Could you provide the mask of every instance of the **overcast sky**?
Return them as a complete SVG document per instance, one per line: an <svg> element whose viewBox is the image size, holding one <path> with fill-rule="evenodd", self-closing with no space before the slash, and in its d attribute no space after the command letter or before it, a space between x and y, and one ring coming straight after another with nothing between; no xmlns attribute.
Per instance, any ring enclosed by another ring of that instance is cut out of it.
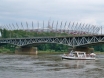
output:
<svg viewBox="0 0 104 78"><path fill-rule="evenodd" d="M104 26L104 0L0 0L0 25L7 24L26 22L27 21L29 23L33 21L34 22L40 21L38 22L45 21L59 21L76 22L88 24L100 26Z"/></svg>

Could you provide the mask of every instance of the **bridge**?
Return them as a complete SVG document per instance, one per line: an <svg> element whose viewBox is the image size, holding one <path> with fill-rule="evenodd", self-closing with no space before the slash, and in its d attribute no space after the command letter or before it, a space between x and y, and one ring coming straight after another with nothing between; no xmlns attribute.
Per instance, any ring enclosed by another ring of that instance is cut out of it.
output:
<svg viewBox="0 0 104 78"><path fill-rule="evenodd" d="M65 22L63 25L62 21L60 25L59 25L58 21L54 27L54 23L53 21L51 25L49 21L47 26L46 24L45 26L44 21L42 26L38 26L40 25L38 21L38 23L35 27L35 29L32 21L31 29L28 28L30 27L28 23L26 21L26 26L23 26L22 22L21 25L21 26L16 23L16 27L14 24L10 25L11 24L7 25L1 26L1 36L2 36L0 40L0 44L11 44L22 47L35 44L50 43L54 43L67 45L73 47L73 48L77 46L85 46L99 44L104 42L104 35L102 35L102 27L95 26L93 25L88 25L87 23L87 25L79 23L72 23L68 22L70 23ZM34 33L36 34L37 32L38 36L37 37L32 36L29 34L27 33ZM18 37L20 36L19 32L21 32L21 31L25 34L22 34L27 36L22 37ZM54 33L50 35L48 35L46 34L44 37L43 33ZM99 33L101 29L101 34L99 34ZM42 34L41 35L41 36L38 35ZM8 34L5 34L6 33Z"/></svg>
<svg viewBox="0 0 104 78"><path fill-rule="evenodd" d="M89 45L93 44L92 45L100 43L103 43L104 41L104 35L93 35L95 36L92 35L90 36L75 36L69 37L71 36L67 37L38 37L24 38L8 38L4 39L6 38L2 39L4 38L0 39L0 44L7 44L5 43L10 44L12 44L18 46L25 46L35 44L49 43L53 43L62 44L74 47L78 46L82 46L87 45L85 46Z"/></svg>

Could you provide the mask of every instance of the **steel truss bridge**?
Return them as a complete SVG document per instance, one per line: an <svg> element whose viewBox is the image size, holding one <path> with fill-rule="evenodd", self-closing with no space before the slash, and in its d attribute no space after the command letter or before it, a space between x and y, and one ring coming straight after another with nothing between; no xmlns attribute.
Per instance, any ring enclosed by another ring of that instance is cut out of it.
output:
<svg viewBox="0 0 104 78"><path fill-rule="evenodd" d="M76 24L74 23L68 22L70 23L66 22L65 23L61 22L60 25L58 21L57 21L55 26L54 23L55 25L54 20L51 24L51 22L48 22L48 25L45 24L43 20L43 25L40 25L38 21L37 25L34 25L32 21L32 25L29 25L26 21L26 25L24 27L22 23L20 25L16 23L16 25L12 24L13 25L8 24L10 25L4 25L0 26L1 32L2 32L1 34L2 36L3 30L9 31L8 32L8 38L1 38L0 40L0 44L12 44L18 46L24 46L36 44L49 43L53 43L62 44L74 47L77 46L89 45L94 44L103 43L104 41L104 35L99 35L99 33L100 29L102 33L102 27L98 27L98 26L85 24L77 23ZM38 32L41 33L47 32L50 33L54 32L60 34L65 33L69 35L64 36L59 36L61 37L51 35L51 36L34 37L30 36L25 38L20 38L18 32L22 31L20 30L24 31L24 35L30 32L35 33L35 32L38 33ZM17 38L12 36L11 34L14 34L18 36ZM16 31L16 33L12 33L12 31ZM83 35L88 35L86 36ZM82 35L84 36L81 36Z"/></svg>
<svg viewBox="0 0 104 78"><path fill-rule="evenodd" d="M93 36L80 36L66 37L39 37L25 38L12 38L0 39L0 44L7 44L5 43L10 44L11 44L19 46L25 46L35 44L49 43L53 43L62 44L74 47L77 46L91 45L92 44L104 43L104 35L97 35Z"/></svg>

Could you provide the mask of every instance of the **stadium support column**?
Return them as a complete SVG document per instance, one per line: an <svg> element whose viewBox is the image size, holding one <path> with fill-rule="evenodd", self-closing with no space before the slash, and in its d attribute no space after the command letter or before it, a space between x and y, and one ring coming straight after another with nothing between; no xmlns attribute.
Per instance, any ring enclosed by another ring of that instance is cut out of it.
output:
<svg viewBox="0 0 104 78"><path fill-rule="evenodd" d="M30 54L37 55L38 54L37 47L30 47L26 46L24 47L17 47L15 51L16 54Z"/></svg>

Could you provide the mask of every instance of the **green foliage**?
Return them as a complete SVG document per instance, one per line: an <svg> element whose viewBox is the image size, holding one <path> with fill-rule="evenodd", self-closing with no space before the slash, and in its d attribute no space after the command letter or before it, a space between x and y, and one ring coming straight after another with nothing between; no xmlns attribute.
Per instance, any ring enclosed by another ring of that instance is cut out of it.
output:
<svg viewBox="0 0 104 78"><path fill-rule="evenodd" d="M5 47L1 48L0 49L0 53L8 53L9 52L10 53L11 52L10 49L4 48Z"/></svg>
<svg viewBox="0 0 104 78"><path fill-rule="evenodd" d="M6 44L4 45L0 45L0 53L14 53L15 51L15 47L17 47L11 44Z"/></svg>
<svg viewBox="0 0 104 78"><path fill-rule="evenodd" d="M100 45L98 45L94 46L94 50L97 51L104 52L104 44Z"/></svg>
<svg viewBox="0 0 104 78"><path fill-rule="evenodd" d="M4 30L0 29L2 36L2 38L17 38L30 37L40 37L47 36L45 37L50 36L72 36L70 33L70 35L66 33L62 33L54 32L50 31L50 32L36 31L32 31L22 30L10 30L2 29Z"/></svg>
<svg viewBox="0 0 104 78"><path fill-rule="evenodd" d="M4 38L8 38L10 36L8 34L10 33L5 29L3 30L1 30L2 37Z"/></svg>
<svg viewBox="0 0 104 78"><path fill-rule="evenodd" d="M49 51L49 52L53 51L58 52L66 52L67 51L69 47L65 45L59 44L41 44L37 46L39 50L45 51Z"/></svg>

